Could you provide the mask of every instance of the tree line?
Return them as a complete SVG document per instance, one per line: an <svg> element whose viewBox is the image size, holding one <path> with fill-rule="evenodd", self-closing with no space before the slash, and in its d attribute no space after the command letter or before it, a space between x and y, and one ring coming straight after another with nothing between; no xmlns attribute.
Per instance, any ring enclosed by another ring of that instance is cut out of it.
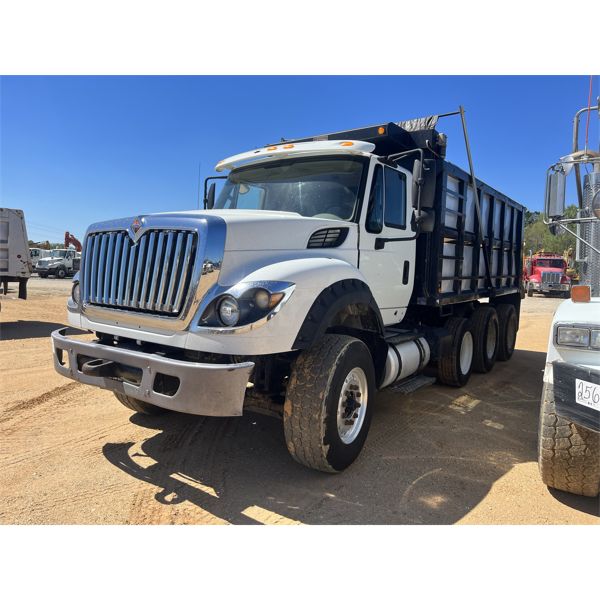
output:
<svg viewBox="0 0 600 600"><path fill-rule="evenodd" d="M524 254L527 255L541 251L555 253L563 255L569 248L575 249L575 238L560 228L557 228L558 234L554 236L551 232L549 227L543 221L542 214L537 211L530 211L526 209L525 214L524 243ZM565 218L577 218L577 208L574 204L565 209ZM575 224L566 226L573 231L575 231Z"/></svg>

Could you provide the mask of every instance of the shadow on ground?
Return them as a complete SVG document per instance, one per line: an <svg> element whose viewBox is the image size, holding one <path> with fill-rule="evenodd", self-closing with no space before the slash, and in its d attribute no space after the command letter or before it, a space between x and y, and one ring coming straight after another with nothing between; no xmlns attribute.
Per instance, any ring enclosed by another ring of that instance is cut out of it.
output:
<svg viewBox="0 0 600 600"><path fill-rule="evenodd" d="M407 397L387 391L378 395L372 426L362 456L345 472L334 476L312 471L296 463L286 450L281 421L252 413L240 418L201 418L172 413L156 418L134 415L130 421L153 432L136 450L131 443L108 443L102 449L107 460L135 478L152 484L153 501L166 505L187 501L231 523L256 523L243 513L248 507L257 506L290 519L313 524L451 524L461 519L485 497L493 483L518 464L537 460L537 422L545 353L518 350L510 363L497 363L492 376L474 375L467 387L460 389L432 386ZM573 507L592 514L598 499L578 499Z"/></svg>
<svg viewBox="0 0 600 600"><path fill-rule="evenodd" d="M67 326L63 323L38 321L24 321L20 320L15 322L0 323L0 340L17 340L21 339L49 337L53 331ZM75 329L71 329L68 335L78 335L87 334L87 332Z"/></svg>

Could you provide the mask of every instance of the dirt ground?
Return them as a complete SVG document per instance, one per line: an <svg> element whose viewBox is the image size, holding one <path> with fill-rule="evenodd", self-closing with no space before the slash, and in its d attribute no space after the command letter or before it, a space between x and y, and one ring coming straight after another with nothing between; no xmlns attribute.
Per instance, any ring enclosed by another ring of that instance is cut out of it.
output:
<svg viewBox="0 0 600 600"><path fill-rule="evenodd" d="M433 385L408 396L390 391L379 393L370 434L359 460L342 475L315 473L294 462L286 450L280 420L250 413L240 418L204 418L173 413L152 419L131 413L108 392L67 380L54 372L49 333L67 321L65 304L71 281L33 278L30 282L28 301L16 300L16 289L2 298L0 340L0 524L175 523L232 524L600 524L599 501L550 490L540 481L536 460L538 410L548 332L552 314L560 299L525 298L517 349L511 361L497 364L490 375L473 375L466 388L455 389Z"/></svg>

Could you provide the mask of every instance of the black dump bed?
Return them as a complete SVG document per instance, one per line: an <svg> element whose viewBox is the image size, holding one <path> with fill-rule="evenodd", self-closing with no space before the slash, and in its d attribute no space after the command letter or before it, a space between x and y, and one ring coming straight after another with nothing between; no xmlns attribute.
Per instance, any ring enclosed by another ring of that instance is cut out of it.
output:
<svg viewBox="0 0 600 600"><path fill-rule="evenodd" d="M421 201L422 214L428 214L417 240L416 280L411 303L427 306L437 306L519 292L522 269L522 256L524 207L480 180L476 180L479 202L479 212L468 173L445 160L446 137L434 129L439 117L433 116L396 123L390 122L363 128L343 131L288 141L296 142L343 139L367 141L375 144L374 153L384 157L400 153L408 153L398 164L411 171L416 160L422 156L428 168L423 174Z"/></svg>
<svg viewBox="0 0 600 600"><path fill-rule="evenodd" d="M436 161L435 191L431 208L424 208L433 213L431 231L422 232L417 239L417 274L413 299L417 304L435 306L475 299L519 292L522 269L522 258L524 207L483 182L476 180L481 218L481 227L469 173L442 159ZM433 183L426 180L425 186Z"/></svg>

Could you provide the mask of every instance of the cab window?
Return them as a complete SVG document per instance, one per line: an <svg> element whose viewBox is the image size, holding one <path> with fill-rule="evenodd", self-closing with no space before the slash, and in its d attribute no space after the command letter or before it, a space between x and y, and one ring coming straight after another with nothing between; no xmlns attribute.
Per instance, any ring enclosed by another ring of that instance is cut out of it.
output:
<svg viewBox="0 0 600 600"><path fill-rule="evenodd" d="M385 208L384 217L385 225L389 227L404 229L406 228L406 178L404 174L391 168L385 168Z"/></svg>
<svg viewBox="0 0 600 600"><path fill-rule="evenodd" d="M383 169L380 165L376 165L373 175L371 190L366 221L366 230L371 233L381 233L383 225L384 203L384 184Z"/></svg>

